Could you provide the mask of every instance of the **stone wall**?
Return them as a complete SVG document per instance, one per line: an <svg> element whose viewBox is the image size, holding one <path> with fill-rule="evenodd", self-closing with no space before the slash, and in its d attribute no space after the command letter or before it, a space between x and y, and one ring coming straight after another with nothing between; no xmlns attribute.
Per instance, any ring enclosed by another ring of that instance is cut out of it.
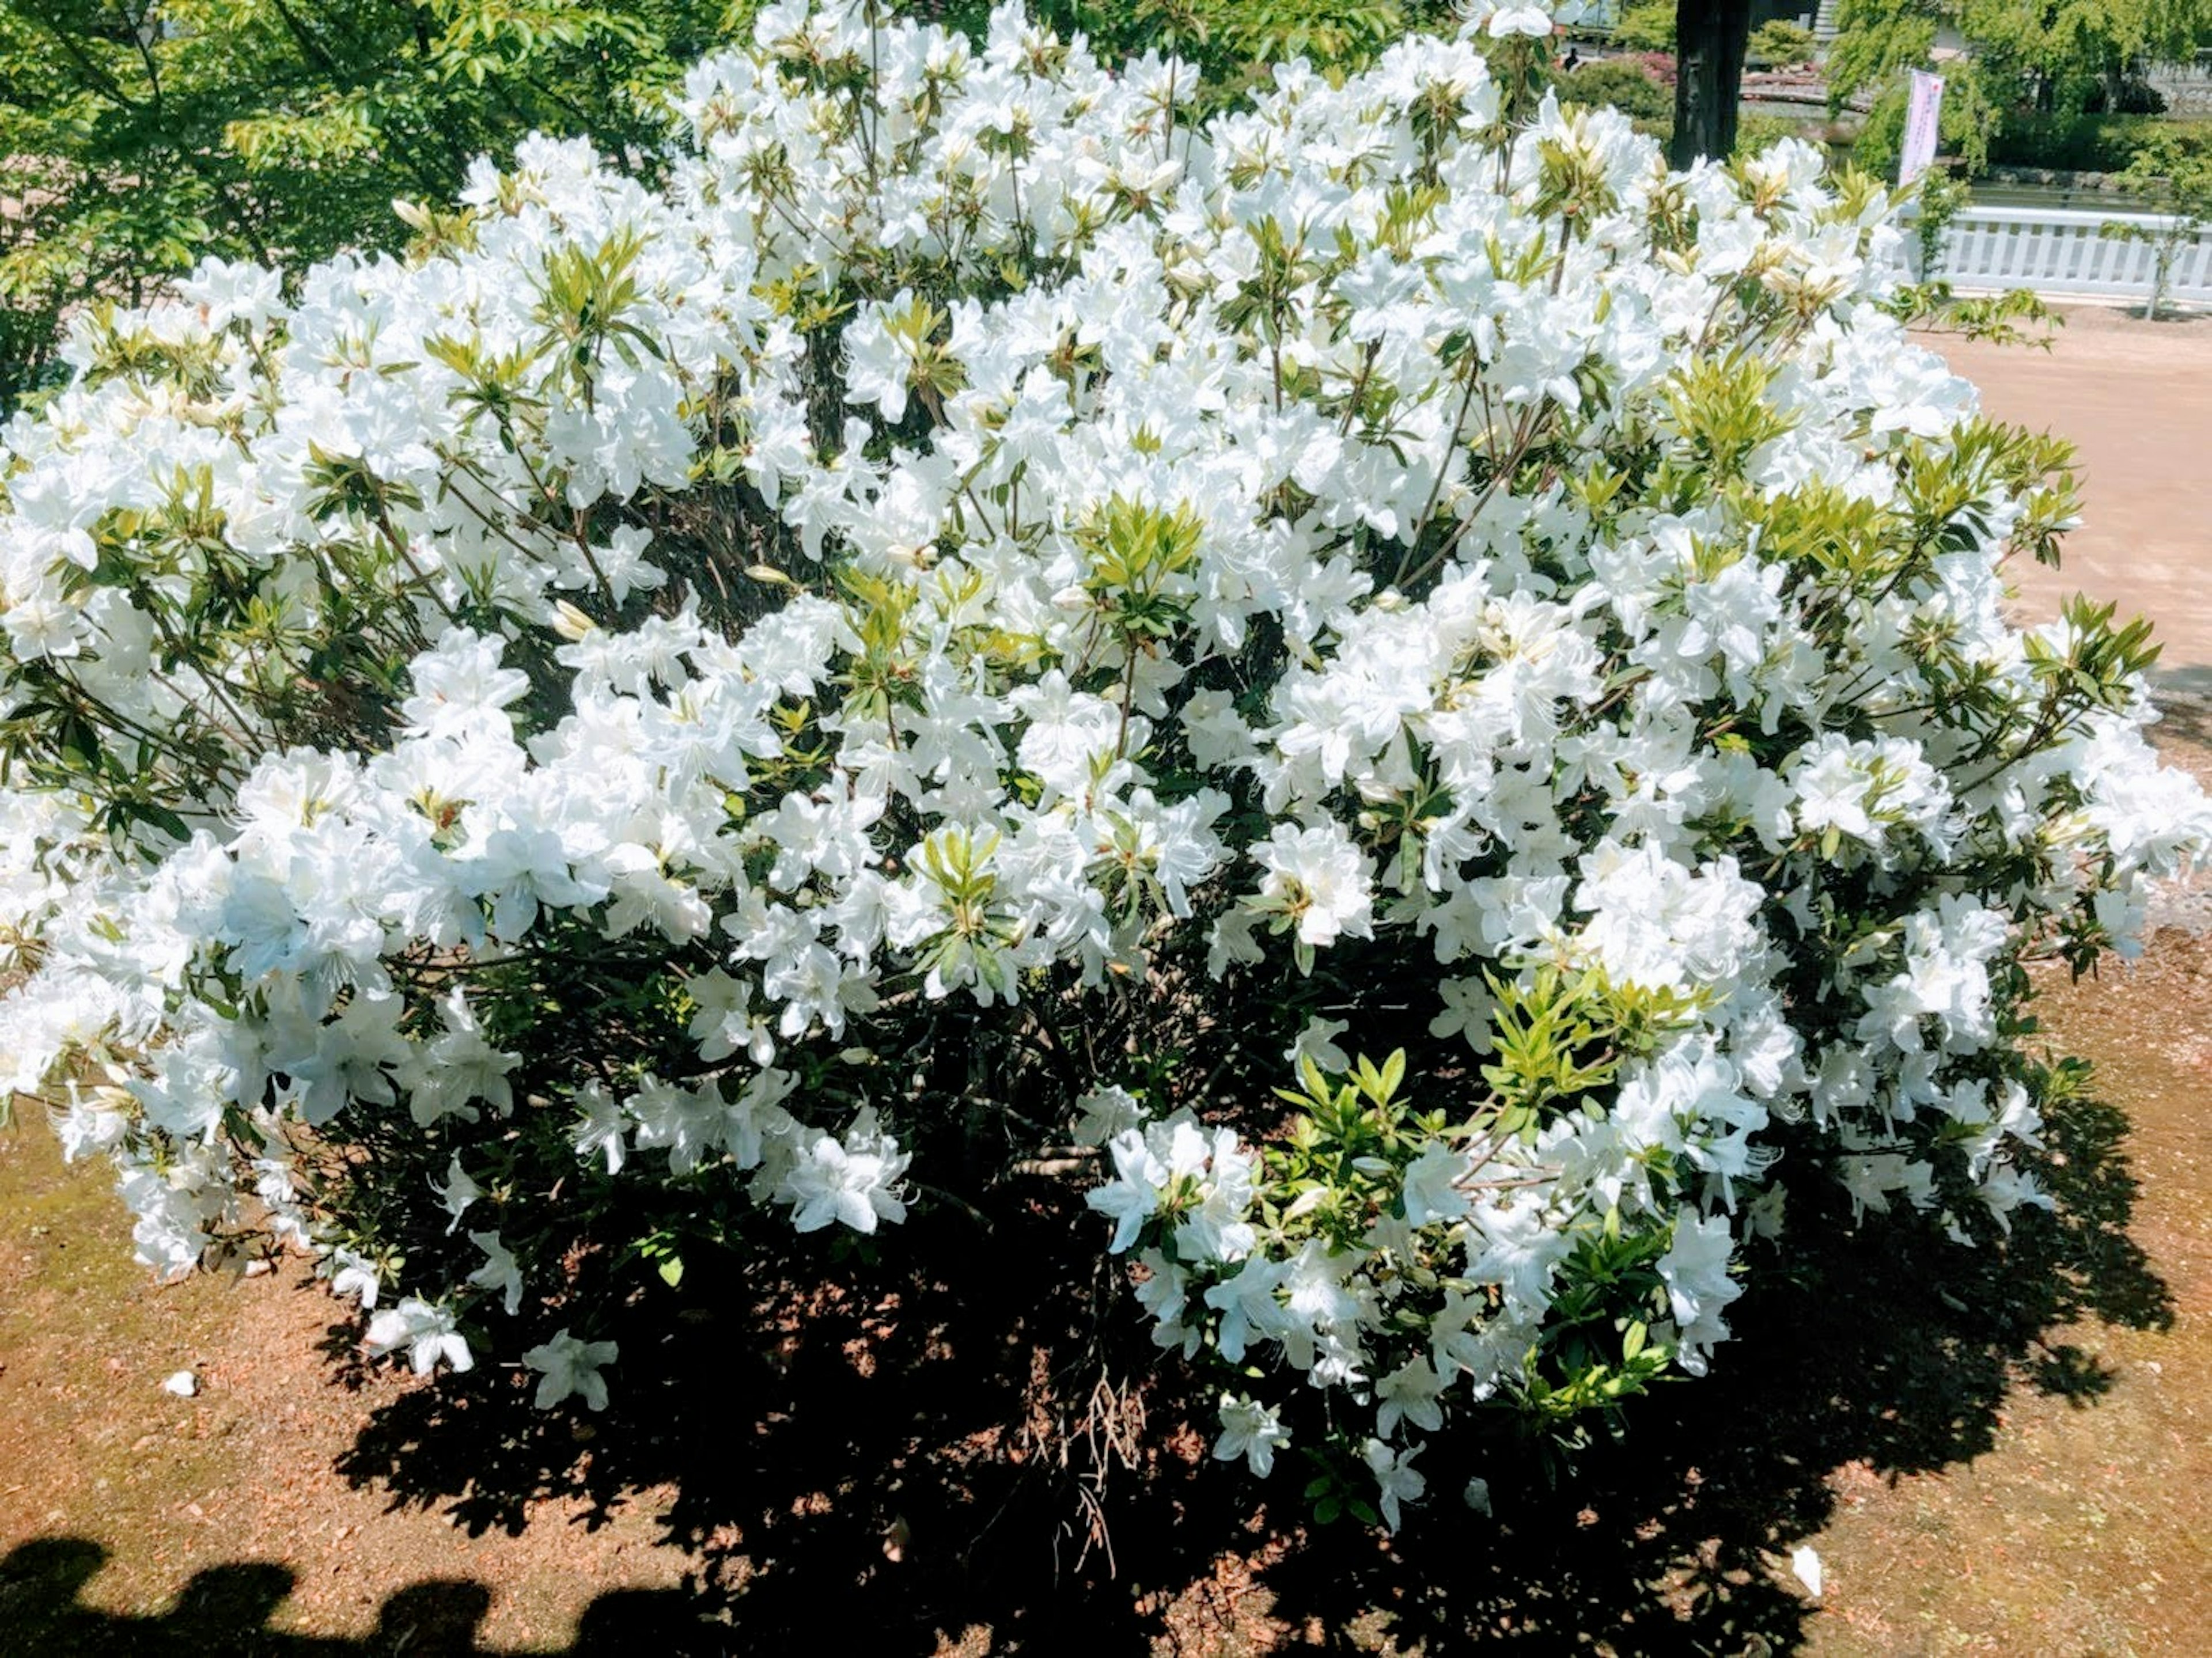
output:
<svg viewBox="0 0 2212 1658"><path fill-rule="evenodd" d="M2212 57L2202 54L2192 63L2155 65L2147 77L2150 85L2166 97L2168 113L2196 116L2212 115Z"/></svg>

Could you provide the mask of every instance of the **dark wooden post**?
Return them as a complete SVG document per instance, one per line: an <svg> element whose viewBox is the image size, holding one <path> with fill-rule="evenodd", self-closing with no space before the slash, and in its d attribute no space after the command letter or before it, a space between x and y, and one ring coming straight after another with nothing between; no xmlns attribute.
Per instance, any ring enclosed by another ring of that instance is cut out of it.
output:
<svg viewBox="0 0 2212 1658"><path fill-rule="evenodd" d="M1726 159L1735 146L1741 81L1750 23L1750 0L1677 0L1675 120L1669 159L1676 167L1686 167L1702 156Z"/></svg>

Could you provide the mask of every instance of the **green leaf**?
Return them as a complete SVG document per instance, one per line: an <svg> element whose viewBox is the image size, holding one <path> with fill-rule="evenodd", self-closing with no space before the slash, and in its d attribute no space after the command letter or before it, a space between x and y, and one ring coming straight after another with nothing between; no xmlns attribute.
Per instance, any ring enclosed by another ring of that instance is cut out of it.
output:
<svg viewBox="0 0 2212 1658"><path fill-rule="evenodd" d="M1407 1062L1405 1051L1401 1048L1393 1051L1384 1063L1381 1075L1381 1089L1383 1098L1387 1100L1395 1097L1405 1078Z"/></svg>

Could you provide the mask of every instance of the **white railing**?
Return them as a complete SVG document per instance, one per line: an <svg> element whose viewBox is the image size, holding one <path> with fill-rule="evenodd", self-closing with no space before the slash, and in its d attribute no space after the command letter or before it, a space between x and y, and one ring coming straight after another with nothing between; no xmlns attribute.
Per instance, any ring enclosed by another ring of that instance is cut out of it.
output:
<svg viewBox="0 0 2212 1658"><path fill-rule="evenodd" d="M1940 276L1962 292L2028 288L2044 295L2148 300L2159 249L2148 241L2105 236L2101 228L2118 222L2154 230L2169 222L2159 215L2029 207L1974 206L1958 212L1945 230ZM2174 252L2168 276L2168 301L2189 304L2212 303L2212 236L2203 231Z"/></svg>

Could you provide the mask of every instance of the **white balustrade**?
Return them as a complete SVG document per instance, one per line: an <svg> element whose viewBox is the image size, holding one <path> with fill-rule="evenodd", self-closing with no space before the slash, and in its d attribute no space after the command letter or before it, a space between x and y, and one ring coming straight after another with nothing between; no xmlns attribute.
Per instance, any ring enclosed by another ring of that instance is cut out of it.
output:
<svg viewBox="0 0 2212 1658"><path fill-rule="evenodd" d="M2151 242L2105 236L2102 227L2117 222L2154 231L2171 222L2155 214L1978 205L1959 211L1945 229L1940 276L1961 294L2025 288L2051 297L2081 296L2148 301L2158 251ZM2173 252L2166 296L2169 303L2212 304L2212 227L2207 227Z"/></svg>

